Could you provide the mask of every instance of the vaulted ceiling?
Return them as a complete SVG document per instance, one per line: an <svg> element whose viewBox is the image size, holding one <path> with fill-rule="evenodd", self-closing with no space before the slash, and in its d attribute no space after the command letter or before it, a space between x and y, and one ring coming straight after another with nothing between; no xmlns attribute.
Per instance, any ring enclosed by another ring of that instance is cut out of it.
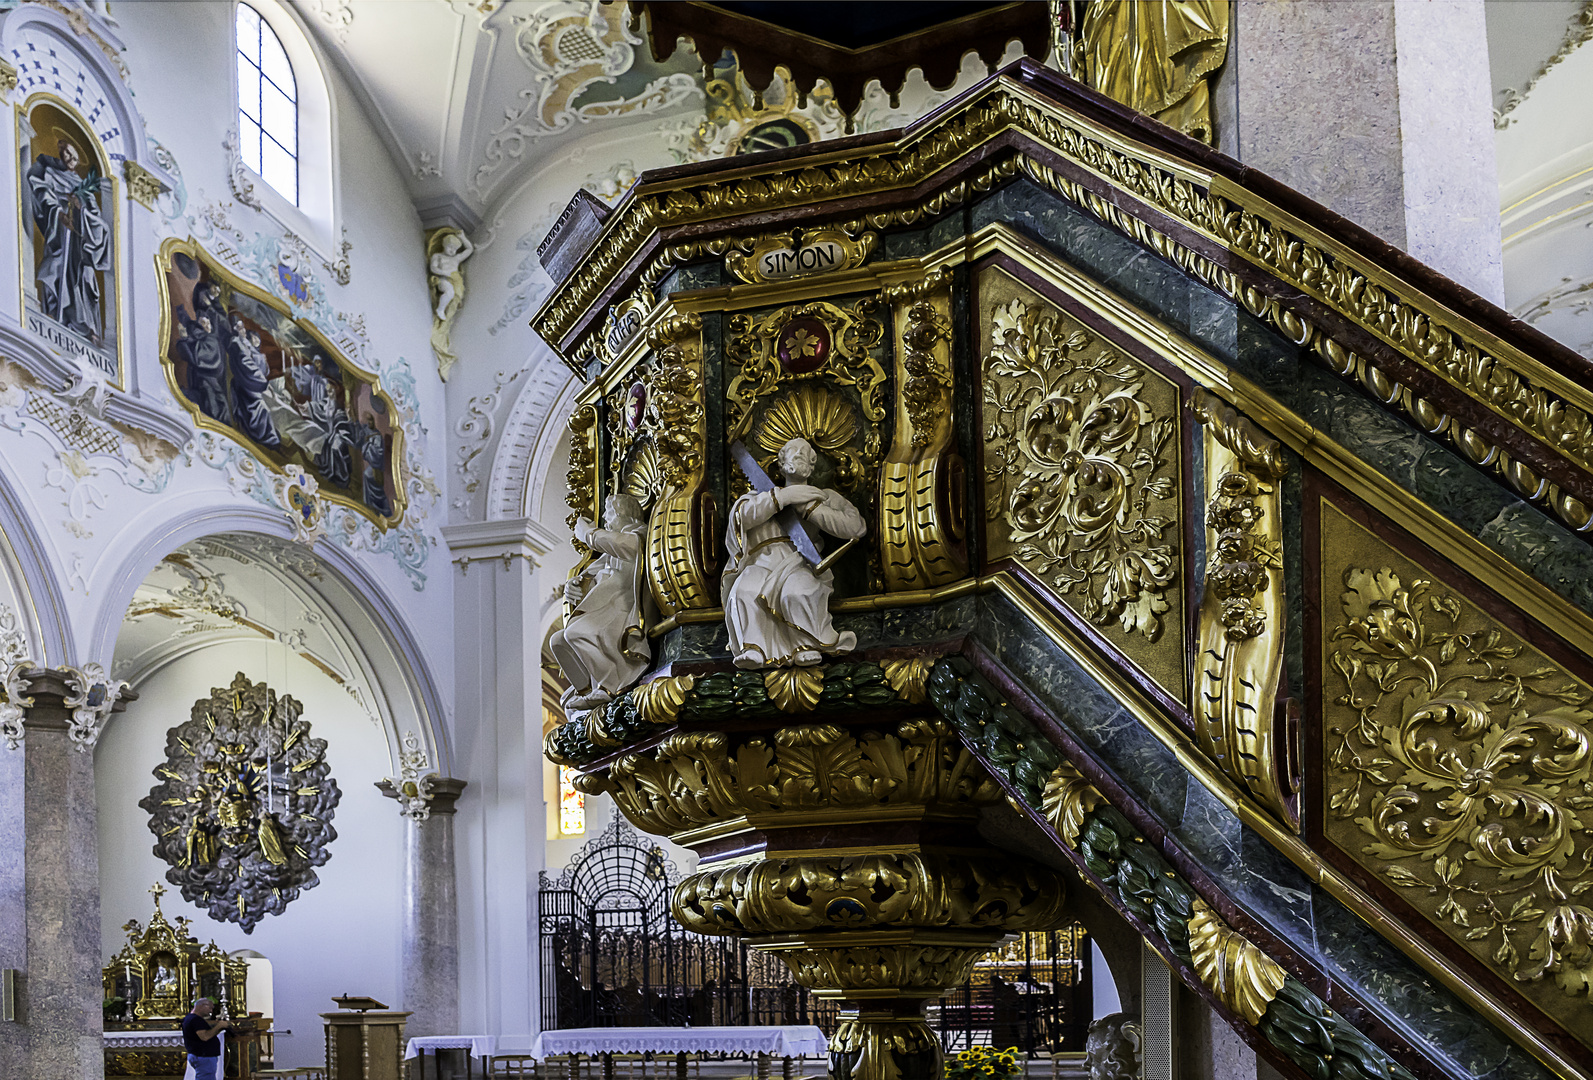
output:
<svg viewBox="0 0 1593 1080"><path fill-rule="evenodd" d="M428 0L404 4L379 0L307 0L299 6L323 47L363 100L395 159L408 172L411 195L425 220L449 218L469 227L510 190L527 165L555 154L591 130L593 121L621 119L645 106L651 119L702 109L703 98L696 57L683 49L667 64L654 64L629 28L624 4L523 0Z"/></svg>
<svg viewBox="0 0 1593 1080"><path fill-rule="evenodd" d="M704 110L700 60L684 43L663 65L652 61L640 35L629 30L627 5L589 0L300 0L299 7L332 61L350 82L408 176L412 198L427 225L451 222L471 228L497 206L537 164L565 152L597 128L642 115L659 124L688 123ZM1593 0L1488 0L1487 9L1489 60L1495 90L1508 307L1579 350L1593 352L1593 127L1593 48Z"/></svg>

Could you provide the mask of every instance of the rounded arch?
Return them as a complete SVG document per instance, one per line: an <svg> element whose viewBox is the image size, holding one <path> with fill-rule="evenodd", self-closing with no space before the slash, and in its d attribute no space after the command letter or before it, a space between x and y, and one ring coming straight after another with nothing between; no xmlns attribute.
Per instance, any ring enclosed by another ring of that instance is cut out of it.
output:
<svg viewBox="0 0 1593 1080"><path fill-rule="evenodd" d="M238 4L252 8L277 37L287 55L297 87L298 197L297 204L281 194L247 164L239 164L254 183L254 193L265 211L308 241L322 256L334 257L339 235L339 195L336 122L326 60L298 13L280 0L236 0L233 23L235 27ZM232 65L234 111L239 100L238 65Z"/></svg>
<svg viewBox="0 0 1593 1080"><path fill-rule="evenodd" d="M515 399L501 432L489 481L486 515L487 519L534 517L556 450L565 433L565 424L581 382L545 345L541 345L528 361L532 375Z"/></svg>
<svg viewBox="0 0 1593 1080"><path fill-rule="evenodd" d="M60 76L44 68L41 57L24 58L40 51L25 44L38 34L48 38L51 47L67 49L75 65L91 73L102 89L114 119L96 120L94 128L112 158L131 160L164 181L171 180L166 168L155 159L155 151L145 136L143 123L117 59L122 43L110 35L109 29L96 24L88 31L80 33L69 20L64 8L59 11L41 4L28 4L10 10L0 28L0 51L18 70L19 81L12 100L20 100L35 90L53 85L44 79L58 80Z"/></svg>
<svg viewBox="0 0 1593 1080"><path fill-rule="evenodd" d="M65 596L61 589L61 576L53 570L47 551L27 507L19 497L10 477L0 469L0 573L16 605L17 630L24 639L28 658L41 666L58 666L77 662L72 647L72 629Z"/></svg>
<svg viewBox="0 0 1593 1080"><path fill-rule="evenodd" d="M617 812L607 829L584 845L557 879L550 880L543 874L543 890L566 891L573 894L578 911L589 912L626 908L641 909L656 926L668 923L670 899L680 876L661 844L652 838L643 836Z"/></svg>
<svg viewBox="0 0 1593 1080"><path fill-rule="evenodd" d="M284 515L262 507L205 508L185 514L179 500L168 500L168 508L176 511L133 543L119 563L94 576L90 594L104 597L83 645L83 656L107 662L113 658L123 621L138 588L165 557L198 540L245 537L257 555L271 560L332 617L357 650L395 770L400 766L405 730L414 730L434 767L447 776L453 769L442 692L403 614L364 567L345 550L327 541L312 549L294 541ZM306 563L317 569L319 581L302 572Z"/></svg>

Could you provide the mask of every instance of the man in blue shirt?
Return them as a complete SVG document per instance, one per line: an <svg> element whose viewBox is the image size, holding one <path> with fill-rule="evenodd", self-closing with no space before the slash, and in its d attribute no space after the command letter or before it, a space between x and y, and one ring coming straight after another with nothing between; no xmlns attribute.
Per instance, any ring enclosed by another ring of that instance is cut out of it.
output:
<svg viewBox="0 0 1593 1080"><path fill-rule="evenodd" d="M221 1045L218 1032L234 1027L230 1020L218 1019L213 1022L209 1019L214 1007L212 1000L206 997L196 999L192 1009L183 1020L181 1026L188 1062L194 1070L195 1080L219 1080Z"/></svg>

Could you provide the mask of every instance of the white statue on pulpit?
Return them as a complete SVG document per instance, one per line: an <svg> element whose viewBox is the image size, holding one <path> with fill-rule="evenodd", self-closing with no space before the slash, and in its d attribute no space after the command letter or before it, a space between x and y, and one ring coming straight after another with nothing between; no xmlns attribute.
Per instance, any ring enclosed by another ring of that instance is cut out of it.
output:
<svg viewBox="0 0 1593 1080"><path fill-rule="evenodd" d="M786 482L777 488L739 442L731 448L754 489L736 500L730 511L727 538L729 561L722 578L722 595L731 653L737 668L817 665L825 655L851 652L856 646L856 635L850 631L836 632L828 606L833 590L833 576L818 553L819 532L851 542L866 534L866 523L856 507L837 491L808 484L818 458L814 449L805 439L793 438L781 448L777 460Z"/></svg>
<svg viewBox="0 0 1593 1080"><path fill-rule="evenodd" d="M631 495L617 494L610 497L604 514L605 528L597 528L585 517L575 523L575 537L600 556L579 576L566 583L563 596L572 609L565 628L552 634L549 646L569 686L560 700L565 709L584 709L605 703L634 683L651 663L651 648L642 625L640 565L646 525L640 505Z"/></svg>

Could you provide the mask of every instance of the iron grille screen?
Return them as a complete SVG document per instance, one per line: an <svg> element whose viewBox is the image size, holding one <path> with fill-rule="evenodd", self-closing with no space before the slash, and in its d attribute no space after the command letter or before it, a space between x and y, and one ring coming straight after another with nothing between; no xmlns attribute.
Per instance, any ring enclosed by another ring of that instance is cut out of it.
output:
<svg viewBox="0 0 1593 1080"><path fill-rule="evenodd" d="M783 962L735 940L685 932L669 915L669 900L679 876L661 847L617 818L603 834L586 844L556 880L542 874L539 907L543 1030L609 1026L712 1026L813 1024L833 1036L838 1020L839 1004L819 998L795 983ZM1083 928L1077 925L1060 930L1015 935L980 961L968 983L927 1007L927 1016L949 1053L975 1045L1014 1046L1031 1053L1081 1051L1092 1012L1090 946Z"/></svg>

